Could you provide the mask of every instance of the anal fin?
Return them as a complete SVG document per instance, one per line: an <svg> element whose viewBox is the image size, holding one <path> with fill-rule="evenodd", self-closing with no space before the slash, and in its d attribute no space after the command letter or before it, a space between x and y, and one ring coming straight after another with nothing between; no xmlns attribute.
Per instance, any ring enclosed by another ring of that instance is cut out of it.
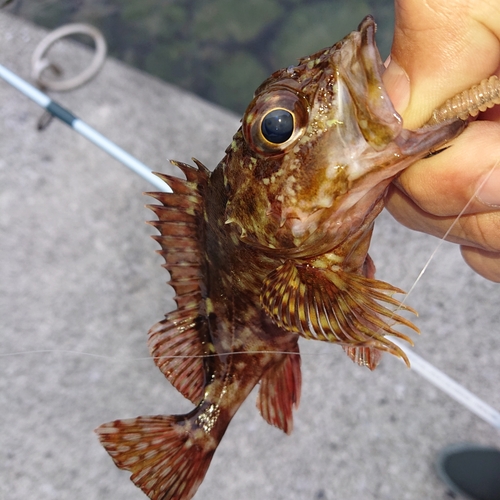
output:
<svg viewBox="0 0 500 500"><path fill-rule="evenodd" d="M268 423L281 429L287 434L291 434L293 427L293 409L298 407L300 401L301 385L301 380L300 357L298 343L293 351L284 355L281 361L271 367L264 375L261 379L257 402L257 407L263 417Z"/></svg>

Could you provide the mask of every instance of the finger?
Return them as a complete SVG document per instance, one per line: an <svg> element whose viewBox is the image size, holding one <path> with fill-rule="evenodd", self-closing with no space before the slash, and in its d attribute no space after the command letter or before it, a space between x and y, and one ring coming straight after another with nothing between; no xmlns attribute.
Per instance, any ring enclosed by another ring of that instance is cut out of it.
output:
<svg viewBox="0 0 500 500"><path fill-rule="evenodd" d="M500 283L500 253L489 252L479 249L466 246L461 246L461 252L465 261L475 272L488 279L495 282Z"/></svg>
<svg viewBox="0 0 500 500"><path fill-rule="evenodd" d="M429 117L432 111L447 99L494 73L500 65L500 9L495 2L466 2L459 0L397 0L395 4L396 24L391 57L404 71L409 78L410 86L410 97L408 106L403 114L406 127L412 128L422 125ZM392 99L393 83L390 78L386 88Z"/></svg>
<svg viewBox="0 0 500 500"><path fill-rule="evenodd" d="M466 207L464 214L484 213L500 208L500 123L477 121L470 124L466 130L451 143L449 147L434 156L421 160L404 171L396 181L399 188L407 194L423 211L436 216L455 216Z"/></svg>
<svg viewBox="0 0 500 500"><path fill-rule="evenodd" d="M492 211L484 213L464 215L458 218L454 216L439 217L424 211L399 189L395 186L391 186L386 197L386 207L396 220L410 229L433 235L439 238L444 238L448 241L462 245L477 248L489 252L500 252L500 211Z"/></svg>

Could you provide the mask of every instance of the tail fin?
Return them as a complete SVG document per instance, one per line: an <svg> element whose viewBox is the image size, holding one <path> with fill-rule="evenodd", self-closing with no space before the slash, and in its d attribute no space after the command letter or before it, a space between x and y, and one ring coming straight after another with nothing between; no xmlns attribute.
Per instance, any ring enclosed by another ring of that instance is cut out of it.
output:
<svg viewBox="0 0 500 500"><path fill-rule="evenodd" d="M193 434L190 430L190 419L186 416L164 416L160 415L123 420L118 420L101 425L95 430L101 443L119 468L132 472L131 480L152 500L188 500L192 498L203 480L217 445L213 440L195 441Z"/></svg>

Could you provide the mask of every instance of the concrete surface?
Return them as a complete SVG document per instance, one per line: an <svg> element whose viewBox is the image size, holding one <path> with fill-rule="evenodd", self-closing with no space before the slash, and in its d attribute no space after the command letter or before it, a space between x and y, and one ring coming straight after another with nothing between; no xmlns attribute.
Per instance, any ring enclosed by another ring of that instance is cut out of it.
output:
<svg viewBox="0 0 500 500"><path fill-rule="evenodd" d="M91 431L102 422L139 415L182 413L192 406L175 392L147 356L146 330L174 306L155 242L148 235L155 232L142 222L153 216L142 207L147 200L141 193L149 188L147 184L61 123L55 121L42 134L34 129L41 109L0 80L0 496L1 500L103 499L138 500L145 497L111 461ZM441 447L453 442L468 441L500 446L499 433L388 355L373 374L352 364L337 346L302 341L304 386L301 407L296 413L294 434L289 437L262 421L252 396L237 414L215 456L197 499L437 500L449 497L433 471L432 460ZM155 169L168 170L167 157L187 161L194 155L213 169L238 125L238 119L230 113L110 59L98 77L82 89L52 97ZM448 244L441 248L408 302L420 311L415 351L499 409L500 287L475 275L462 262L457 248ZM408 231L383 214L377 227L372 253L381 278L408 289L438 242L433 238ZM23 77L29 78L31 54L44 31L0 12L0 62ZM85 56L86 50L64 42L59 51L65 64Z"/></svg>

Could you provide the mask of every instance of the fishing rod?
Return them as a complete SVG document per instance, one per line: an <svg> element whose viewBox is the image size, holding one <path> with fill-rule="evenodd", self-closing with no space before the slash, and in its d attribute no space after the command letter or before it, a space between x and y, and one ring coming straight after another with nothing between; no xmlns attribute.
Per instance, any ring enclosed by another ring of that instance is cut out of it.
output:
<svg viewBox="0 0 500 500"><path fill-rule="evenodd" d="M409 349L405 351L412 369L429 382L452 398L470 411L495 428L500 431L500 413L495 409L442 371ZM391 342L402 348L406 347L399 339L391 338Z"/></svg>
<svg viewBox="0 0 500 500"><path fill-rule="evenodd" d="M43 108L52 115L68 125L74 130L126 166L144 179L152 184L158 189L165 192L172 192L169 186L157 176L153 174L151 169L76 116L70 111L59 104L44 93L0 64L0 77L4 80Z"/></svg>
<svg viewBox="0 0 500 500"><path fill-rule="evenodd" d="M151 169L118 146L81 120L71 112L52 100L45 94L0 64L0 77L45 109L51 114L65 123L136 173L162 191L167 192L172 192L169 186L152 173ZM412 369L417 373L470 411L495 428L500 431L500 413L491 406L423 358L411 351L405 351L411 364ZM401 346L395 338L390 340L396 344Z"/></svg>

